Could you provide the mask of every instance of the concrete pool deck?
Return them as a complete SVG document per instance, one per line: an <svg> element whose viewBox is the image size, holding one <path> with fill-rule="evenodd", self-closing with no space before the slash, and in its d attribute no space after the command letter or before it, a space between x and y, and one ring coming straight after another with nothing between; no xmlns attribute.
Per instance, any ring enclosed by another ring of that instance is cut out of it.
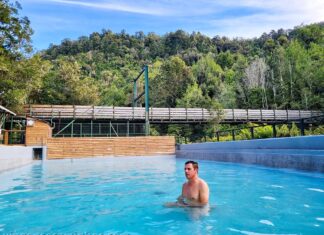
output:
<svg viewBox="0 0 324 235"><path fill-rule="evenodd" d="M176 157L181 158L185 158L197 160L211 160L225 162L229 162L251 164L261 165L278 168L291 168L301 170L323 172L324 174L324 135L320 135L318 136L308 136L296 137L278 138L223 142L214 142L191 144L185 144L179 145L176 151Z"/></svg>

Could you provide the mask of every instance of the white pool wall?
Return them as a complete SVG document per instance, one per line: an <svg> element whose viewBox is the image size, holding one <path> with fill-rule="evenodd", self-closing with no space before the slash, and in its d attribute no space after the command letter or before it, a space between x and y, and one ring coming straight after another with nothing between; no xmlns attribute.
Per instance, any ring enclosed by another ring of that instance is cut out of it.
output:
<svg viewBox="0 0 324 235"><path fill-rule="evenodd" d="M0 145L0 173L9 170L24 166L32 163L33 161L33 153L34 155L33 149L36 148L43 148L43 156L46 156L46 153L44 153L45 148L41 146L41 147L34 146L30 147L22 146L14 146Z"/></svg>
<svg viewBox="0 0 324 235"><path fill-rule="evenodd" d="M210 160L228 162L263 165L271 167L282 168L290 168L302 170L324 172L324 135L319 135L317 136L309 136L265 139L237 141L221 142L213 142L190 144L183 144L179 145L176 151L176 157L198 160Z"/></svg>

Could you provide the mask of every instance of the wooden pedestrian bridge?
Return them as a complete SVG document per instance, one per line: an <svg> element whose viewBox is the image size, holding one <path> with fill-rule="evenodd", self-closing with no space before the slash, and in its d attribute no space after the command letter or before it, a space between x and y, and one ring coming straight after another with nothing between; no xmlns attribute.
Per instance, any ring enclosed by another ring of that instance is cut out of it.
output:
<svg viewBox="0 0 324 235"><path fill-rule="evenodd" d="M161 108L149 107L149 123L205 123L215 118L220 117L221 123L244 123L248 122L261 123L287 123L296 121L302 119L323 115L323 112L319 111L303 110L287 110L243 109L225 109L217 111L212 111L202 108ZM24 114L33 117L44 120L93 120L104 121L127 122L145 122L145 107L124 107L102 106L59 105L26 105L24 108Z"/></svg>

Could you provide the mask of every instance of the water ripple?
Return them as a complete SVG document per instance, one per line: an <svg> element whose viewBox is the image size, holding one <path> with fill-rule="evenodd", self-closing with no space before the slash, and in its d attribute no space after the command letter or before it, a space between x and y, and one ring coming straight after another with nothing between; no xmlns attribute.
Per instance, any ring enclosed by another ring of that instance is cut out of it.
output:
<svg viewBox="0 0 324 235"><path fill-rule="evenodd" d="M276 198L269 196L264 196L259 198L262 198L260 199L271 200L276 200Z"/></svg>
<svg viewBox="0 0 324 235"><path fill-rule="evenodd" d="M296 234L272 234L266 233L268 234L264 233L260 233L248 231L233 229L234 228L229 228L227 229L233 232L237 232L242 234L251 235L298 235Z"/></svg>
<svg viewBox="0 0 324 235"><path fill-rule="evenodd" d="M270 226L274 226L274 225L271 221L267 220L260 220L259 222L263 224L269 225Z"/></svg>
<svg viewBox="0 0 324 235"><path fill-rule="evenodd" d="M323 193L324 191L324 190L316 188L306 188L311 191L319 192Z"/></svg>

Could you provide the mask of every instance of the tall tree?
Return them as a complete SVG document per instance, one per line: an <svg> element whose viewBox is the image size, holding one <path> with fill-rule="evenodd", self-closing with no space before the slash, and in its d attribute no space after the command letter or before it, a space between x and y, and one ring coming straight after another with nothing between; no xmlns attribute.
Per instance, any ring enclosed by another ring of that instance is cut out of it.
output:
<svg viewBox="0 0 324 235"><path fill-rule="evenodd" d="M160 69L160 73L156 77L152 86L152 102L155 106L160 107L176 107L176 100L182 97L186 91L188 86L194 83L192 73L189 67L185 65L184 61L178 56L173 56L162 64Z"/></svg>
<svg viewBox="0 0 324 235"><path fill-rule="evenodd" d="M8 56L11 58L15 58L20 57L22 53L26 52L30 52L32 48L31 45L31 36L33 32L30 26L30 20L26 17L20 17L18 13L21 9L21 5L18 2L12 3L8 0L1 0L0 3L0 56Z"/></svg>
<svg viewBox="0 0 324 235"><path fill-rule="evenodd" d="M212 54L207 54L207 55L203 57L192 67L193 73L196 78L196 81L201 88L203 92L203 95L209 96L211 98L215 98L219 97L220 93L221 93L222 85L221 79L223 72L222 68L216 63L214 58L213 58Z"/></svg>

